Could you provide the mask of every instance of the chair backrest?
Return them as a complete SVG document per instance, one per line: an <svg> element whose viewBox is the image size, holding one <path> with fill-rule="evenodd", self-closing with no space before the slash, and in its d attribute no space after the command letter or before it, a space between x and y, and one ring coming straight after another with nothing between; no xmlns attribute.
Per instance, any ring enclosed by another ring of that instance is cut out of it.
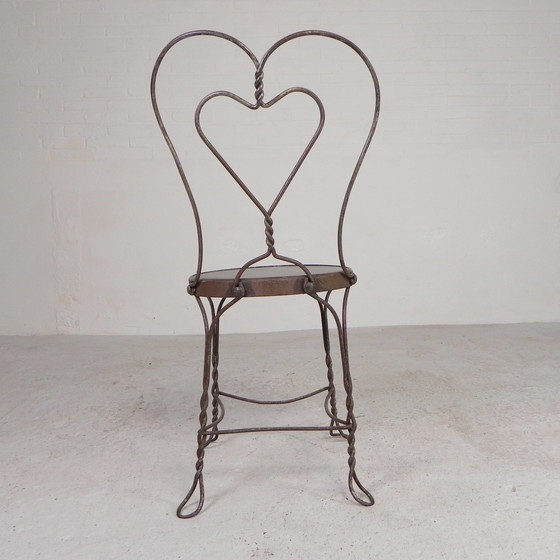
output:
<svg viewBox="0 0 560 560"><path fill-rule="evenodd" d="M153 107L159 126L175 162L192 207L196 226L198 247L197 271L190 281L192 286L197 284L203 269L203 230L199 211L185 171L177 152L163 121L156 97L156 82L161 63L170 50L181 41L198 36L210 36L228 41L236 45L245 52L255 66L254 83L254 102L249 101L230 91L219 90L206 94L198 104L194 115L196 130L204 143L262 214L264 221L264 239L266 246L264 252L244 263L239 270L238 279L247 268L269 257L298 266L312 279L307 267L298 260L279 253L275 246L273 223L274 212L321 133L325 122L325 110L320 98L312 91L304 87L290 87L269 100L265 100L264 89L264 73L267 62L272 54L283 45L296 39L307 36L320 36L335 40L349 47L358 54L366 66L371 76L375 98L370 127L348 182L339 215L337 234L338 253L340 265L349 278L353 277L353 273L345 264L342 243L342 233L345 214L350 194L373 136L378 120L380 104L380 92L378 80L372 65L364 53L353 43L340 35L325 31L313 30L301 31L287 36L278 41L268 49L260 61L247 46L232 36L220 32L205 30L182 33L168 43L157 58L152 74L151 83L151 97ZM200 120L201 111L210 100L220 97L230 99L251 110L257 110L269 108L292 93L301 93L312 100L319 110L319 121L311 138L270 206L263 205L216 148L204 132Z"/></svg>

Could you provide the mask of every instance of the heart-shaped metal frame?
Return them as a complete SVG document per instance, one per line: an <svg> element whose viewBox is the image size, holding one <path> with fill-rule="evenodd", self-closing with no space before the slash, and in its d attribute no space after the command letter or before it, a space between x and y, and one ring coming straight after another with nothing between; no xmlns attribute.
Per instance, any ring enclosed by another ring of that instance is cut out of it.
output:
<svg viewBox="0 0 560 560"><path fill-rule="evenodd" d="M324 126L325 116L324 106L318 96L307 88L293 87L284 91L268 102L261 105L257 102L252 103L229 91L219 91L209 94L202 99L195 111L195 124L197 132L205 144L265 217L265 219L271 216L319 136ZM319 110L320 118L315 131L284 183L268 210L263 205L217 149L204 132L200 121L201 111L210 100L220 97L229 98L249 109L256 110L260 108L270 108L287 96L295 93L302 93L313 99Z"/></svg>
<svg viewBox="0 0 560 560"><path fill-rule="evenodd" d="M184 169L171 139L163 122L156 98L156 85L157 77L162 61L172 47L183 40L197 36L210 36L226 40L238 46L248 55L255 67L255 102L251 103L232 92L218 91L209 94L203 98L197 107L195 115L195 124L199 135L207 146L258 208L265 218L266 252L245 263L239 271L235 282L237 286L243 273L249 267L271 255L278 260L294 264L302 269L312 284L313 278L307 267L299 261L277 253L274 244L272 214L321 132L324 122L324 107L317 95L310 90L302 87L292 87L282 92L269 101L264 102L264 71L266 63L272 54L280 47L289 41L308 36L318 36L333 39L346 45L355 51L367 66L372 79L375 92L375 106L369 130L347 186L339 217L337 242L340 265L348 278L354 279L354 274L346 265L343 252L342 239L343 224L349 197L376 128L380 109L380 89L376 74L368 58L354 43L342 36L331 32L318 30L309 30L297 32L284 37L269 48L260 61L246 45L234 37L224 33L208 30L199 30L181 34L168 43L157 58L152 74L151 83L151 99L157 121L175 162L192 207L197 231L198 253L197 270L189 282L190 291L194 293L203 269L203 244L202 225L197 206ZM316 103L320 112L320 120L317 129L268 211L259 201L205 135L200 124L200 113L205 104L211 99L221 96L230 98L250 109L269 108L286 96L297 92L309 95Z"/></svg>

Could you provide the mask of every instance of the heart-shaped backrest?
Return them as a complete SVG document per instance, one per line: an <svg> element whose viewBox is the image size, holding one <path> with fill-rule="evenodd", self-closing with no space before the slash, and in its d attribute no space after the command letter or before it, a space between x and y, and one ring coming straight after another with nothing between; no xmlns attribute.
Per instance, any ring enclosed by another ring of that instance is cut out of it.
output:
<svg viewBox="0 0 560 560"><path fill-rule="evenodd" d="M202 271L203 259L203 243L202 226L198 208L185 172L173 143L163 122L156 98L156 80L162 61L172 47L183 40L198 36L209 36L223 39L238 46L251 60L255 67L254 82L254 102L250 102L233 92L221 90L210 93L201 100L195 111L195 126L202 140L262 214L264 218L265 228L266 251L244 264L239 275L248 267L272 255L276 259L300 266L308 274L307 268L300 262L277 252L275 246L272 214L280 202L322 131L325 119L324 107L318 96L312 90L302 87L289 87L268 101L264 100L264 71L267 61L274 52L287 42L306 36L319 36L333 39L348 46L358 54L367 67L372 78L375 94L375 104L371 124L348 183L339 216L338 227L338 252L341 266L350 278L352 274L345 264L342 247L342 229L347 205L350 194L376 127L379 113L379 86L376 74L370 62L363 52L353 43L344 37L330 32L313 30L294 33L276 42L259 61L249 48L232 36L219 32L203 30L185 33L175 38L166 45L157 59L152 73L151 86L152 105L160 128L173 157L193 209L197 231L198 249L198 263L194 281L196 285ZM319 120L315 130L272 203L268 207L263 204L218 150L205 133L200 120L202 110L212 100L218 98L228 98L250 110L257 110L270 108L288 96L296 93L303 94L314 101L319 111Z"/></svg>
<svg viewBox="0 0 560 560"><path fill-rule="evenodd" d="M211 151L264 216L265 221L271 221L272 214L285 193L303 162L314 145L324 126L324 108L319 98L311 91L305 88L294 87L284 91L267 103L251 103L229 91L222 91L214 92L206 96L198 105L195 114L195 123L197 131L204 142ZM296 93L302 93L310 97L316 103L319 110L320 119L314 133L309 140L305 148L286 179L268 210L235 171L204 133L200 120L200 115L203 108L211 99L222 97L231 99L249 109L270 108L287 96Z"/></svg>

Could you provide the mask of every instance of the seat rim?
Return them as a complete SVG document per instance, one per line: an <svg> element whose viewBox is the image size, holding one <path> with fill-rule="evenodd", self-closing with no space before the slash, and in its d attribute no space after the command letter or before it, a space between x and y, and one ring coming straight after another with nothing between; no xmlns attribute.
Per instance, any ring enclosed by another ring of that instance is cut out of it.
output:
<svg viewBox="0 0 560 560"><path fill-rule="evenodd" d="M261 297L304 294L306 293L305 285L309 280L302 268L294 264L251 266L244 271L239 283L243 288L244 297ZM191 276L189 280L190 292L200 297L235 297L233 291L235 279L241 267L205 271L200 274L198 283L194 286L190 283L195 281L196 275ZM312 276L315 292L322 292L346 288L351 286L356 281L345 273L341 265L321 264L304 264ZM353 274L352 269L347 269L349 273Z"/></svg>

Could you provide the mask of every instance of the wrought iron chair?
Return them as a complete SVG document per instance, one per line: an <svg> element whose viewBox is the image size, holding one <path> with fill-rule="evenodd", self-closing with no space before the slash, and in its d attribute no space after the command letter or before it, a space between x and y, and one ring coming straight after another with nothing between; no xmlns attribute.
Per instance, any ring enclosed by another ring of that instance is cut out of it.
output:
<svg viewBox="0 0 560 560"><path fill-rule="evenodd" d="M375 502L372 496L359 480L356 473L355 442L356 422L352 392L347 335L347 302L350 289L357 277L344 260L342 245L342 228L350 194L377 125L380 93L377 76L368 58L354 43L339 35L330 32L310 30L291 34L276 42L259 61L249 48L233 37L220 32L201 30L184 33L171 40L163 49L156 61L151 78L151 98L158 124L173 157L193 209L198 239L198 261L196 271L188 280L188 293L195 298L202 315L205 337L202 384L199 421L197 457L193 484L176 511L179 518L192 518L201 511L205 498L203 472L206 447L221 435L237 433L273 431L323 431L346 439L349 465L348 486L352 496L360 505L371 506ZM266 102L264 96L264 70L270 55L285 43L306 36L319 36L333 39L353 49L366 65L373 83L374 107L370 128L346 188L339 216L337 235L339 263L335 265L305 264L281 253L276 249L273 225L273 213L323 129L325 114L322 102L314 92L303 87L290 87ZM207 271L203 269L203 240L201 220L193 194L177 152L164 124L156 98L156 82L161 63L172 47L182 41L197 36L211 36L234 43L249 56L256 69L254 77L255 101L250 102L229 91L215 91L205 96L197 106L194 117L196 129L201 139L263 215L266 247L263 253L236 268ZM327 377L327 386L293 399L263 401L239 396L221 391L218 378L220 320L225 313L244 298L304 294L317 301L320 311ZM268 109L285 97L296 92L309 96L318 107L320 118L316 131L271 205L267 209L240 178L203 132L200 122L200 112L207 102L216 97L227 97L252 110ZM223 429L220 426L225 410L222 398L230 398L258 404L285 404L307 398L325 392L324 406L330 422L324 426L290 426ZM329 314L335 322L339 342L346 410L342 418L338 413L329 335ZM344 290L340 316L329 299L333 290ZM188 513L182 512L198 488L198 504ZM270 257L275 260L277 264L255 266Z"/></svg>

